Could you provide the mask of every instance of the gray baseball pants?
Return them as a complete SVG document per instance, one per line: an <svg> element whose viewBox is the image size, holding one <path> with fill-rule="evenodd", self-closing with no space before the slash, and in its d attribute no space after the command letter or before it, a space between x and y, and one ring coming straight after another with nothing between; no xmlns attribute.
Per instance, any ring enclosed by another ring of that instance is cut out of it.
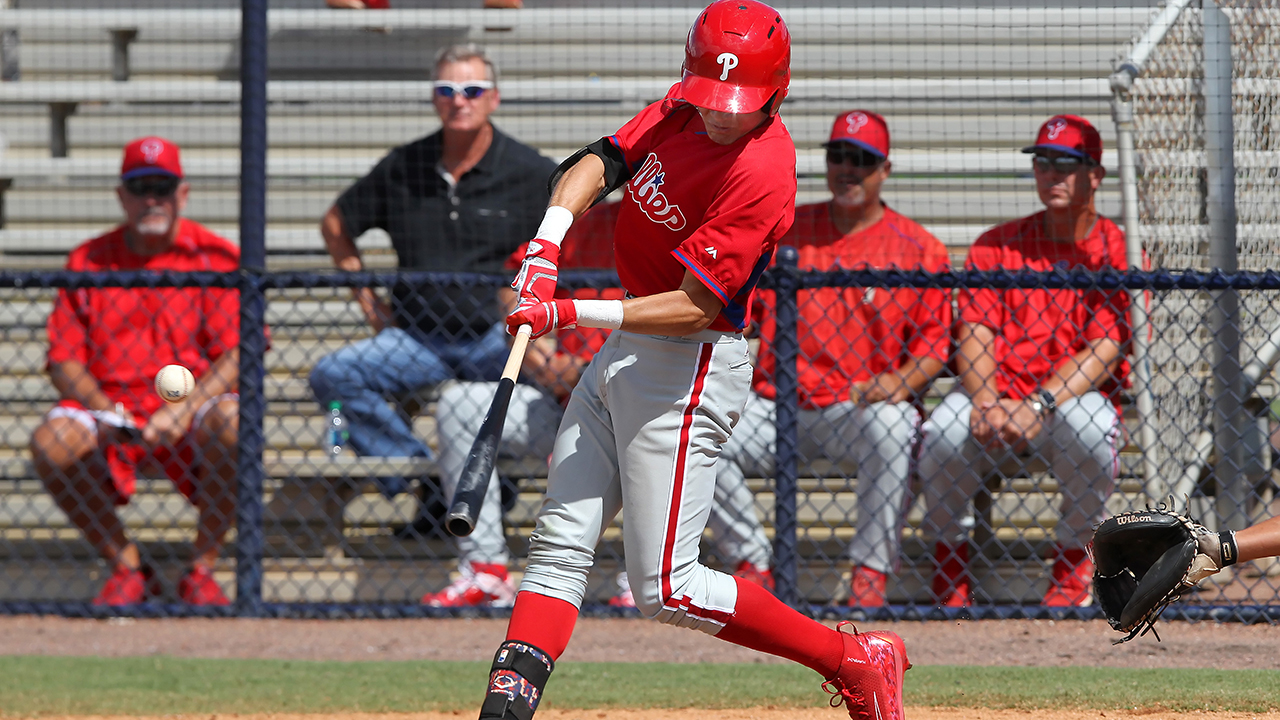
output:
<svg viewBox="0 0 1280 720"><path fill-rule="evenodd" d="M1092 536L1092 523L1103 515L1105 501L1113 491L1118 471L1117 441L1120 435L1119 418L1113 403L1096 391L1063 402L1029 446L1029 453L1041 456L1049 465L1061 488L1060 519L1056 532L1059 545L1069 548L1083 548ZM984 450L973 438L970 429L972 402L964 392L953 392L935 409L923 426L923 444L919 465L927 506L926 531L936 533L939 541L955 544L968 540L971 516L968 503L977 493L985 477L1014 454L1003 446Z"/></svg>
<svg viewBox="0 0 1280 720"><path fill-rule="evenodd" d="M818 410L799 411L798 449L801 463L824 458L836 462L851 458L857 465L857 507L856 536L847 549L847 555L854 563L888 574L898 563L904 506L912 464L912 452L921 419L912 403L874 403L867 406L843 401ZM754 477L774 476L776 440L776 403L753 393L749 398L742 419L725 449L717 473L716 503L709 524L714 533L717 551L735 563L743 559L758 565L767 565L772 554L756 512L753 497L745 482L748 472Z"/></svg>
<svg viewBox="0 0 1280 720"><path fill-rule="evenodd" d="M732 615L737 601L736 579L700 564L700 544L714 496L716 462L741 414L753 377L746 342L739 334L705 331L686 337L650 336L615 330L582 374L572 394L555 443L548 479L548 488L531 541L527 569L519 588L581 606L596 548L606 527L625 505L623 539L627 573L638 609L647 617L716 635Z"/></svg>

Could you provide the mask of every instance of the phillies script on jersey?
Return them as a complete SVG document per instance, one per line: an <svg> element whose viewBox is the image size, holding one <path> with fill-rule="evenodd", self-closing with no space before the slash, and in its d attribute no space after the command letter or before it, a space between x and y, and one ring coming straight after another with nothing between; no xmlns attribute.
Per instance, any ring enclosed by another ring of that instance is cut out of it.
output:
<svg viewBox="0 0 1280 720"><path fill-rule="evenodd" d="M771 261L777 243L793 224L796 183L794 143L781 119L775 115L736 142L722 146L709 139L696 108L679 99L680 84L674 85L664 100L649 106L608 139L622 151L628 167L635 169L626 187L615 235L616 264L625 289L636 297L678 290L686 272L691 272L726 305L709 329L738 332L746 325L747 313L758 278Z"/></svg>

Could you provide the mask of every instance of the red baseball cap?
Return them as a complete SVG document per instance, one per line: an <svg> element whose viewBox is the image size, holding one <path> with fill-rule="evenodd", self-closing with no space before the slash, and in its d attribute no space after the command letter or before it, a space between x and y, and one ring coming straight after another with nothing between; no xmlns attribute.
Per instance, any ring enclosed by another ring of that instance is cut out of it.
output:
<svg viewBox="0 0 1280 720"><path fill-rule="evenodd" d="M823 147L829 147L837 143L850 143L879 156L883 159L889 156L890 139L886 121L880 114L862 110L851 110L837 116L834 122L829 140Z"/></svg>
<svg viewBox="0 0 1280 720"><path fill-rule="evenodd" d="M1082 117L1071 115L1057 115L1046 121L1040 128L1034 145L1023 148L1023 153L1033 153L1039 150L1049 150L1061 152L1083 159L1091 159L1096 163L1101 163L1103 147L1100 135L1091 123Z"/></svg>
<svg viewBox="0 0 1280 720"><path fill-rule="evenodd" d="M152 136L135 139L125 146L120 178L127 179L148 175L166 175L178 178L183 178L178 146L163 138Z"/></svg>

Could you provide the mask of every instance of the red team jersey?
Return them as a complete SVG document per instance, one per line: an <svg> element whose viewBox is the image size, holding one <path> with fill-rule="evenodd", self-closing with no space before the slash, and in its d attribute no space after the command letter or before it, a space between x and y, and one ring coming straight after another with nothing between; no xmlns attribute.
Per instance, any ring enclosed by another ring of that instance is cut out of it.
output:
<svg viewBox="0 0 1280 720"><path fill-rule="evenodd" d="M933 357L945 363L949 358L952 311L949 289L875 288L827 288L799 291L798 335L800 344L797 362L800 407L814 409L849 400L850 384L902 366L909 357ZM829 202L798 207L795 225L781 243L798 248L800 270L824 271L838 269L895 269L941 272L951 269L946 247L919 224L885 206L885 216L872 227L843 237L832 222ZM760 324L761 344L753 388L760 396L777 399L772 379L775 365L770 346L776 330L773 292L763 292L755 317Z"/></svg>
<svg viewBox="0 0 1280 720"><path fill-rule="evenodd" d="M239 314L238 291L231 289L171 288L140 289L99 288L60 291L47 324L50 345L47 361L52 364L75 360L84 364L113 402L119 402L141 422L163 404L153 388L154 377L163 365L180 363L200 379L214 361L238 344ZM70 253L65 269L74 271L139 270L235 272L239 268L239 248L194 221L183 219L172 248L153 256L140 256L130 251L125 244L123 226L79 246ZM73 401L62 401L61 406L79 406Z"/></svg>
<svg viewBox="0 0 1280 720"><path fill-rule="evenodd" d="M996 333L994 352L997 365L997 389L1002 396L1020 399L1028 396L1061 365L1095 339L1111 338L1126 348L1131 337L1128 314L1130 295L1123 290L1025 289L963 289L959 295L959 311L962 322L987 326ZM1074 243L1050 241L1044 233L1044 211L1025 218L1000 225L986 232L972 246L965 266L972 270L1046 271L1079 268L1095 272L1105 268L1128 269L1124 234L1112 221L1099 216L1087 239ZM1128 361L1122 361L1115 374L1121 382L1107 381L1097 389L1117 401L1118 389L1127 382Z"/></svg>
<svg viewBox="0 0 1280 720"><path fill-rule="evenodd" d="M662 101L650 105L608 139L622 152L632 176L625 188L615 235L615 251L621 284L634 296L647 296L679 289L686 271L694 273L725 305L709 329L734 332L745 328L753 291L779 240L792 225L796 187L795 147L785 126L777 115L732 144L721 146L709 139L696 108L679 100L680 86L677 82Z"/></svg>

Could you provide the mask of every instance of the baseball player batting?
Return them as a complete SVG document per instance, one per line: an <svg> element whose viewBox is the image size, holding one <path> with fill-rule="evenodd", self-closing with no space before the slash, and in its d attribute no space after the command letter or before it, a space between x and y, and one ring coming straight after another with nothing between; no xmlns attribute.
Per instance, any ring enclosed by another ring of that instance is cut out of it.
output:
<svg viewBox="0 0 1280 720"><path fill-rule="evenodd" d="M902 675L909 666L902 640L894 632L845 632L804 617L755 584L707 568L699 563L699 545L713 499L716 459L743 411L753 374L743 330L757 281L793 220L796 188L795 147L777 112L789 86L790 36L778 11L755 0L719 0L698 15L688 35L682 80L616 132L576 152L553 173L551 202L517 279L518 307L507 319L509 331L530 324L534 337L577 325L615 330L584 371L565 410L550 462L548 485L506 637L495 657L480 718L531 720L555 664L571 637L600 535L625 504L624 549L632 591L641 613L665 623L698 629L736 644L784 657L813 668L852 717L902 720ZM615 234L617 272L630 297L625 300L556 299L558 244L574 220L614 189L624 189Z"/></svg>

